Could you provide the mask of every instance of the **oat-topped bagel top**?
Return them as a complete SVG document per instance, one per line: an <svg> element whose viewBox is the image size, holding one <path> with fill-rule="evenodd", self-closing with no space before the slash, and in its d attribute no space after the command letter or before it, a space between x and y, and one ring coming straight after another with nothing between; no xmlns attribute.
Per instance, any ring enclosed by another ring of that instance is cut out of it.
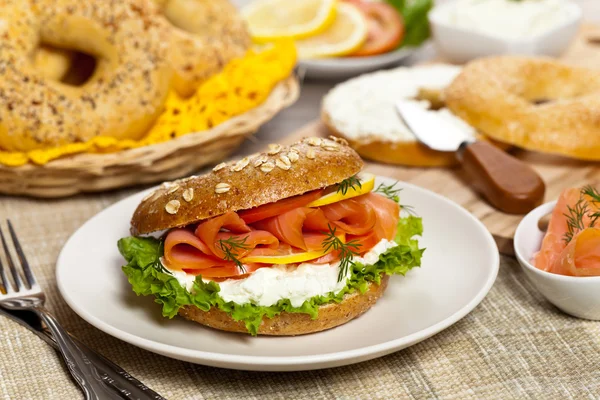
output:
<svg viewBox="0 0 600 400"><path fill-rule="evenodd" d="M168 56L169 28L153 3L146 0L0 0L0 115L0 147L7 150L23 151L85 141L99 135L135 139L145 133L161 110L167 95L172 74ZM88 82L81 86L72 86L46 79L33 66L32 59L40 40L58 47L74 49L93 55L98 61L96 69Z"/></svg>
<svg viewBox="0 0 600 400"><path fill-rule="evenodd" d="M241 160L217 165L211 172L204 175L165 183L143 200L136 210L131 221L131 230L134 235L145 234L171 228L184 226L231 211L248 209L332 185L356 174L363 168L363 161L342 139L325 139L310 137L289 146L274 144L270 145L267 151L249 156Z"/></svg>

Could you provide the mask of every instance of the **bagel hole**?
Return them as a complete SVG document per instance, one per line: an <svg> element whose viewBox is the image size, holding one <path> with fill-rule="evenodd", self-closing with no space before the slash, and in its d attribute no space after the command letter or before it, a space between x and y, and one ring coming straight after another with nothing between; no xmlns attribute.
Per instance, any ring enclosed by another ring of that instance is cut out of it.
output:
<svg viewBox="0 0 600 400"><path fill-rule="evenodd" d="M72 62L66 74L61 80L62 83L73 86L81 86L88 82L92 76L93 76L97 66L97 59L91 55L81 52L75 52Z"/></svg>

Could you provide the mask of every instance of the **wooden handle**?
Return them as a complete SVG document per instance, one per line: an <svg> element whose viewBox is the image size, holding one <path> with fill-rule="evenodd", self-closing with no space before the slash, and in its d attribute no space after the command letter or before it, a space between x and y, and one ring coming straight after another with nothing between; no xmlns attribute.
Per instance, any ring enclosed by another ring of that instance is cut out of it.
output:
<svg viewBox="0 0 600 400"><path fill-rule="evenodd" d="M471 185L484 196L490 204L501 211L512 214L525 214L542 203L545 192L545 184L539 176L531 167L487 142L479 141L468 145L464 148L462 156L462 164L472 180Z"/></svg>

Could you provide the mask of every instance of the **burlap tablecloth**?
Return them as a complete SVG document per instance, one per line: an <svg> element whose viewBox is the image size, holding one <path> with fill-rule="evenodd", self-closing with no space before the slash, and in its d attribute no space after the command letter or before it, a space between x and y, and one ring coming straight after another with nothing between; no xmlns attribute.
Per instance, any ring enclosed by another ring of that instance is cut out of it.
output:
<svg viewBox="0 0 600 400"><path fill-rule="evenodd" d="M57 290L55 278L55 261L67 238L86 220L110 204L132 193L128 190L100 195L80 196L66 200L48 201L19 198L0 197L0 219L10 218L17 228L30 261L49 298L48 305L69 330L169 399L308 399L331 398L343 399L434 398L457 399L510 398L554 399L573 398L600 398L600 323L575 319L560 312L542 298L526 280L515 260L503 256L497 281L488 296L472 313L445 331L413 347L376 360L341 368L295 373L255 373L212 368L182 362L159 356L112 338L83 321L65 304ZM35 336L11 321L0 317L0 395L5 399L82 399L81 393L68 377L56 352Z"/></svg>

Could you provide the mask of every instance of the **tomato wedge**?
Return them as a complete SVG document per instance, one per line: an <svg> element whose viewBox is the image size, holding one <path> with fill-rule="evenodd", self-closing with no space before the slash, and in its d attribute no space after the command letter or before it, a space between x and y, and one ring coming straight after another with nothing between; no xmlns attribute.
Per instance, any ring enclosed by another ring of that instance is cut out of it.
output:
<svg viewBox="0 0 600 400"><path fill-rule="evenodd" d="M250 224L271 217L277 216L299 207L303 207L321 197L323 193L324 189L319 189L300 195L280 200L276 202L263 205L251 209L240 211L237 213L242 220L247 224Z"/></svg>
<svg viewBox="0 0 600 400"><path fill-rule="evenodd" d="M358 7L366 17L368 22L368 34L366 42L354 53L348 56L370 56L388 52L396 48L401 42L404 36L404 22L402 17L395 8L390 5L383 2L369 2L362 0L346 0Z"/></svg>

